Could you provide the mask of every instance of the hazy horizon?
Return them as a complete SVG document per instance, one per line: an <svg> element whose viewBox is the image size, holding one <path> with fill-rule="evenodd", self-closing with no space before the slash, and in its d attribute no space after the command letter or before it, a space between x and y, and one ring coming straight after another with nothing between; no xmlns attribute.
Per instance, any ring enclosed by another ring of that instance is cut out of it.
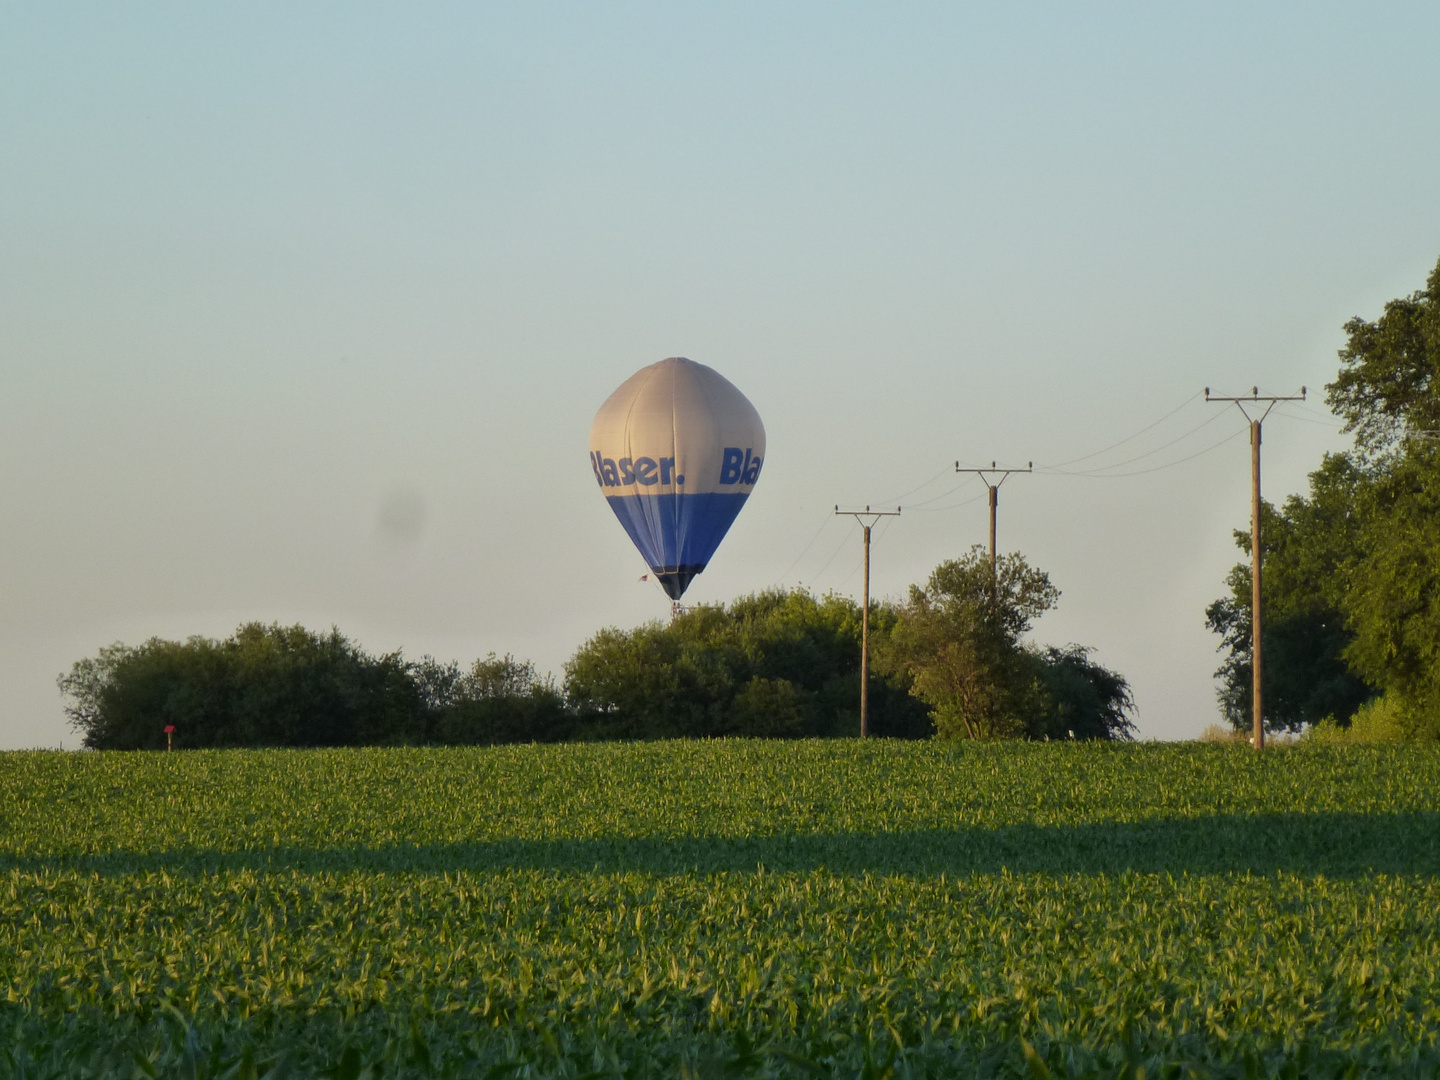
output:
<svg viewBox="0 0 1440 1080"><path fill-rule="evenodd" d="M665 617L669 607L592 482L585 435L605 396L643 365L681 355L718 369L756 405L768 435L765 476L686 602L715 603L778 584L859 595L859 539L833 505L905 505L875 538L872 593L890 598L987 536L985 490L953 462L1036 465L1001 489L998 542L1048 572L1063 595L1036 640L1083 643L1132 682L1142 738L1187 738L1220 719L1211 675L1220 660L1202 614L1240 554L1230 533L1249 524L1249 452L1240 413L1200 394L1311 390L1306 405L1279 407L1265 424L1264 488L1272 502L1301 489L1324 452L1349 445L1323 406L1346 320L1420 288L1440 255L1439 8L1419 4L1171 10L1119 3L1085 7L537 4L346 9L272 5L230 10L8 8L0 20L0 748L79 744L64 722L55 677L108 642L227 634L249 619L338 628L368 649L462 660L507 651L552 672L595 630Z"/></svg>

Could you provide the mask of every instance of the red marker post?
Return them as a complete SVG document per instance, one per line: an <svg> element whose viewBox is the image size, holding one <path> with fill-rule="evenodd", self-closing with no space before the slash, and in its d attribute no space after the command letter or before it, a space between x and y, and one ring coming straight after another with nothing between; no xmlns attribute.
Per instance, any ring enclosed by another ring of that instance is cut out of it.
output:
<svg viewBox="0 0 1440 1080"><path fill-rule="evenodd" d="M173 750L173 733L175 729L175 725L166 725L163 730L167 737L167 752Z"/></svg>

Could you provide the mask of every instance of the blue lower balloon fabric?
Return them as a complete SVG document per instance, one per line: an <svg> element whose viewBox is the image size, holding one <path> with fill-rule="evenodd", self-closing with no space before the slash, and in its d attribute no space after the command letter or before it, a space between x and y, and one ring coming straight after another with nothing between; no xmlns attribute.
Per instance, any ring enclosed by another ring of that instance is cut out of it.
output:
<svg viewBox="0 0 1440 1080"><path fill-rule="evenodd" d="M605 399L590 428L589 465L594 480L640 553L672 599L679 600L694 576L705 569L756 484L765 463L765 431L759 415L742 393L715 370L682 357L673 357L640 369Z"/></svg>
<svg viewBox="0 0 1440 1080"><path fill-rule="evenodd" d="M678 600L694 576L704 569L749 496L745 493L718 493L634 495L610 495L606 500L670 598Z"/></svg>

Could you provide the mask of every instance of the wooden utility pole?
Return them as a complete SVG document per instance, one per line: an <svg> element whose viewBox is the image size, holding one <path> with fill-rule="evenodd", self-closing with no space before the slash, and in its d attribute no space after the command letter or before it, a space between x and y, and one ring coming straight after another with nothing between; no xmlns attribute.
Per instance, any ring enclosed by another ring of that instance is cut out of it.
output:
<svg viewBox="0 0 1440 1080"><path fill-rule="evenodd" d="M837 504L834 512L839 516L852 516L861 524L863 531L863 589L862 612L862 641L860 683L860 735L862 739L868 737L868 639L871 530L873 526L881 517L900 516L901 508L897 507L895 511L874 511L868 505L862 510L841 510Z"/></svg>
<svg viewBox="0 0 1440 1080"><path fill-rule="evenodd" d="M1262 564L1261 503L1261 441L1262 423L1277 402L1306 400L1306 388L1302 386L1300 394L1289 396L1260 396L1256 386L1249 396L1212 396L1209 387L1204 388L1206 402L1235 403L1250 424L1252 494L1251 499L1252 522L1251 537L1252 560L1252 744L1256 750L1264 748L1262 676ZM1262 413L1257 409L1260 403L1267 404ZM1252 411L1246 411L1246 403L1252 405Z"/></svg>
<svg viewBox="0 0 1440 1080"><path fill-rule="evenodd" d="M971 473L979 476L982 482L987 485L989 496L989 554L992 573L992 610L998 602L998 570L996 537L997 527L998 489L1010 475L1018 473L1029 473L1033 471L1033 462L1027 462L1026 468L999 468L994 460L989 468L962 468L958 460L955 465L956 473ZM988 478L992 475L998 475L999 479L993 482Z"/></svg>

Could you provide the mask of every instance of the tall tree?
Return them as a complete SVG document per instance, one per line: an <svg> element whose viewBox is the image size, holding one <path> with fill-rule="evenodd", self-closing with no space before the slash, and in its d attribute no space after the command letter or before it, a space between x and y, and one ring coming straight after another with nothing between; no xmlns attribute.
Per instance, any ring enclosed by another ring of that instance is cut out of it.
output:
<svg viewBox="0 0 1440 1080"><path fill-rule="evenodd" d="M1357 317L1346 324L1347 344L1341 352L1342 371L1327 388L1327 399L1355 434L1358 451L1370 465L1370 481L1363 492L1366 511L1360 554L1346 580L1345 611L1354 640L1346 647L1345 658L1357 673L1396 697L1416 736L1440 738L1440 452L1440 264L1438 260L1423 290L1387 303L1380 318L1372 322Z"/></svg>
<svg viewBox="0 0 1440 1080"><path fill-rule="evenodd" d="M1359 449L1367 454L1394 450L1410 436L1440 434L1440 260L1422 290L1387 303L1380 318L1372 322L1357 317L1346 323L1347 343L1340 353L1342 367L1338 377L1326 387L1329 406L1346 419L1346 430L1354 432Z"/></svg>
<svg viewBox="0 0 1440 1080"><path fill-rule="evenodd" d="M1074 645L1064 649L1032 649L1022 640L1037 618L1055 605L1060 594L1044 572L1030 566L1020 554L1000 555L993 570L988 553L978 545L961 558L938 565L924 587L912 586L907 602L877 651L878 668L906 673L912 681L911 692L932 707L937 734L947 738L1126 738L1132 730L1127 714L1132 705L1126 680L1089 660L1089 651Z"/></svg>

